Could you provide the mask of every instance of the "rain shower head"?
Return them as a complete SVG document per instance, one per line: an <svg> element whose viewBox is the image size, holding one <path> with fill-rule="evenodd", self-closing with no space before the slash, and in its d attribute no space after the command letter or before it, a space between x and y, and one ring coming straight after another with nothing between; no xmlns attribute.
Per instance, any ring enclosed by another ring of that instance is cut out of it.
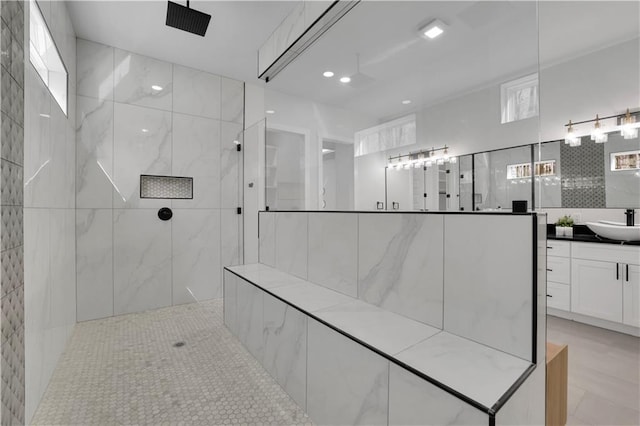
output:
<svg viewBox="0 0 640 426"><path fill-rule="evenodd" d="M168 0L168 4L166 20L166 25L204 37L211 18L211 15L189 8L189 1L187 1L187 5L186 7Z"/></svg>

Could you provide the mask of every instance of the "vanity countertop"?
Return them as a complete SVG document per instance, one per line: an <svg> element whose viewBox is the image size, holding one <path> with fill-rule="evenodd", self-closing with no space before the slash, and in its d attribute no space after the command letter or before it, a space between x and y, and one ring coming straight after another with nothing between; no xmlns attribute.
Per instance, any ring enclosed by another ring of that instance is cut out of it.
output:
<svg viewBox="0 0 640 426"><path fill-rule="evenodd" d="M626 242L608 239L598 236L585 225L575 225L573 228L573 237L557 236L555 234L555 225L551 224L547 224L547 239L552 240L580 242L585 242L609 244L622 245L629 245L640 246L640 241L636 241Z"/></svg>

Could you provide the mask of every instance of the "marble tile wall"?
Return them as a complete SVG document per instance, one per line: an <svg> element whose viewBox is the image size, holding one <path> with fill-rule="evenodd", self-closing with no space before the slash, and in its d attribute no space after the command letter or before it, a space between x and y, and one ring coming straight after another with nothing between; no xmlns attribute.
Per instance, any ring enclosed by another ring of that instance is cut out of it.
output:
<svg viewBox="0 0 640 426"><path fill-rule="evenodd" d="M0 255L0 353L0 423L5 424L25 424L25 320L23 210L24 136L24 8L23 2L3 1L0 8L0 74L0 149L0 236L2 241Z"/></svg>
<svg viewBox="0 0 640 426"><path fill-rule="evenodd" d="M531 286L534 248L531 244L533 227L530 216L474 215L447 215L445 219L444 264L444 330L530 361L532 361L532 341L531 336L533 299Z"/></svg>
<svg viewBox="0 0 640 426"><path fill-rule="evenodd" d="M241 152L237 151L238 134L242 131L244 115L244 83L198 70L166 62L78 38L77 46L78 58L76 197L78 212L76 225L78 246L77 261L78 321L214 298L222 297L222 266L238 264L242 262L242 227L236 209L240 204ZM139 174L155 174L193 177L194 198L190 200L168 200L140 199ZM170 207L174 213L171 221L163 222L156 217L160 207Z"/></svg>
<svg viewBox="0 0 640 426"><path fill-rule="evenodd" d="M76 321L75 162L76 53L76 40L74 31L64 2L40 1L22 3L24 11L24 47L28 45L30 7L38 7L41 11L68 72L68 99L67 110L63 111L28 60L24 63L22 79L24 83L24 235L25 327L24 331L25 363L24 422L29 422L49 382L56 364L66 345ZM24 57L29 58L28 50L23 51ZM13 0L2 4L16 4Z"/></svg>
<svg viewBox="0 0 640 426"><path fill-rule="evenodd" d="M532 361L531 312L533 305L532 287L533 246L516 243L532 239L531 216L495 215L452 215L409 213L331 213L309 212L261 212L260 217L260 262L309 281L434 327L445 330L528 360ZM493 295L498 292L503 296L500 303Z"/></svg>

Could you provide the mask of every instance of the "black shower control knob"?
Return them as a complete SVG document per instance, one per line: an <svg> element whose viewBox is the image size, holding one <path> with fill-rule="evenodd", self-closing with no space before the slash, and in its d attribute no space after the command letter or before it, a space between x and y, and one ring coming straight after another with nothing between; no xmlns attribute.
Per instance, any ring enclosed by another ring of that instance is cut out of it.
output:
<svg viewBox="0 0 640 426"><path fill-rule="evenodd" d="M158 218L161 220L166 221L171 219L173 214L171 209L167 207L162 207L158 212Z"/></svg>

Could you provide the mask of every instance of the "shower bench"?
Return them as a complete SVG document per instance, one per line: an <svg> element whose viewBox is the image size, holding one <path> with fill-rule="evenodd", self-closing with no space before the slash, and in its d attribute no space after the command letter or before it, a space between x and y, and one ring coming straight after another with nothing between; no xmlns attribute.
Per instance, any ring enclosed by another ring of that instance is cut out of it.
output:
<svg viewBox="0 0 640 426"><path fill-rule="evenodd" d="M488 345L443 326L444 319L434 326L330 288L264 263L224 267L224 322L228 328L299 406L318 424L544 424L544 354L540 363L536 362L536 344L529 340L531 359ZM267 219L272 218L277 222L279 213L270 212L269 216L261 214L260 233L277 233L277 225L270 226ZM270 256L262 247L265 238L261 238L261 258L269 262ZM535 340L539 337L534 326L528 338ZM318 255L308 248L307 262ZM327 215L331 214L298 212L294 215ZM502 315L497 305L492 315ZM285 227L292 236L291 222ZM319 219L308 217L309 222ZM442 308L439 315L446 316ZM521 309L528 309L525 302ZM477 323L484 321L478 316Z"/></svg>

